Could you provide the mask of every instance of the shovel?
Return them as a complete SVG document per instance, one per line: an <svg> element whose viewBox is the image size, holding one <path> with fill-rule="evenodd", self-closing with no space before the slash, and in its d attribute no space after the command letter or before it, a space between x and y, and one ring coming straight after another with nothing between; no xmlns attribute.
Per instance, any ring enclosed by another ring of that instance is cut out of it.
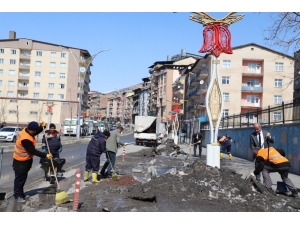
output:
<svg viewBox="0 0 300 225"><path fill-rule="evenodd" d="M6 192L0 192L0 209L3 203L4 202L6 206ZM2 164L3 154L3 148L1 149L0 160L0 179L1 177Z"/></svg>

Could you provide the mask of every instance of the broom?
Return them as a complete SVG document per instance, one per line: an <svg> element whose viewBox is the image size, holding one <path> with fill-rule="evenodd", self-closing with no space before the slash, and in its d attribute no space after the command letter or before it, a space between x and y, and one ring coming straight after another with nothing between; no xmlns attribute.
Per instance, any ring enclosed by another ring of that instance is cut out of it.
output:
<svg viewBox="0 0 300 225"><path fill-rule="evenodd" d="M51 163L54 174L56 180L57 186L57 191L55 199L56 203L56 205L58 205L64 203L70 202L71 199L70 198L65 191L60 190L60 186L59 185L55 168L53 162L52 158L50 158ZM51 154L50 151L46 135L45 128L44 131L44 135L46 142L48 153L49 154Z"/></svg>

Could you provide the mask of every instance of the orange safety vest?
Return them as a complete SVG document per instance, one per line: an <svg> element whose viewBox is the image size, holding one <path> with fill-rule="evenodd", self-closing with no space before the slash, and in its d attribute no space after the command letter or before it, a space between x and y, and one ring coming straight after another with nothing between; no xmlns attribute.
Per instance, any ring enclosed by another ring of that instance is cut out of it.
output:
<svg viewBox="0 0 300 225"><path fill-rule="evenodd" d="M24 128L20 133L17 139L16 143L14 147L14 151L13 158L19 161L26 161L32 158L33 158L34 155L28 153L24 148L21 142L21 141L25 139L29 140L34 144L32 145L36 146L36 139L24 130L27 128Z"/></svg>
<svg viewBox="0 0 300 225"><path fill-rule="evenodd" d="M269 154L268 152L268 148L260 149L258 152L257 156L263 157L265 161L268 161L274 164L278 164L286 162L289 162L287 158L283 157L275 148L271 147L269 149Z"/></svg>

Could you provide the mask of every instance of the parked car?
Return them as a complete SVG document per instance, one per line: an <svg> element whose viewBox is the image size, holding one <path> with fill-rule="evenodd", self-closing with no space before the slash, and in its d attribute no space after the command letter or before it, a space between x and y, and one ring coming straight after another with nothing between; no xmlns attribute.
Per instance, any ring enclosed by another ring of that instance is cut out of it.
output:
<svg viewBox="0 0 300 225"><path fill-rule="evenodd" d="M18 136L22 129L22 128L19 127L7 126L0 129L0 141L7 141L16 142L16 140Z"/></svg>
<svg viewBox="0 0 300 225"><path fill-rule="evenodd" d="M116 125L112 125L109 130L110 131L112 131L116 129Z"/></svg>

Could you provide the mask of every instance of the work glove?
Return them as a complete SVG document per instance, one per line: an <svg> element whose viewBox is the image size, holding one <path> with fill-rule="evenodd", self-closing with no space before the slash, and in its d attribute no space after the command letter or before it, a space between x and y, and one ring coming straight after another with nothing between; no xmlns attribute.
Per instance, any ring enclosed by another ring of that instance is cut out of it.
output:
<svg viewBox="0 0 300 225"><path fill-rule="evenodd" d="M63 152L62 151L62 146L59 150L59 153Z"/></svg>
<svg viewBox="0 0 300 225"><path fill-rule="evenodd" d="M201 140L200 140L196 143L201 143Z"/></svg>
<svg viewBox="0 0 300 225"><path fill-rule="evenodd" d="M250 176L251 178L256 179L256 177L254 173L252 172L251 171Z"/></svg>
<svg viewBox="0 0 300 225"><path fill-rule="evenodd" d="M43 121L40 123L40 127L41 126L45 129L47 124Z"/></svg>
<svg viewBox="0 0 300 225"><path fill-rule="evenodd" d="M47 154L46 157L47 159L51 159L53 157L52 154Z"/></svg>

